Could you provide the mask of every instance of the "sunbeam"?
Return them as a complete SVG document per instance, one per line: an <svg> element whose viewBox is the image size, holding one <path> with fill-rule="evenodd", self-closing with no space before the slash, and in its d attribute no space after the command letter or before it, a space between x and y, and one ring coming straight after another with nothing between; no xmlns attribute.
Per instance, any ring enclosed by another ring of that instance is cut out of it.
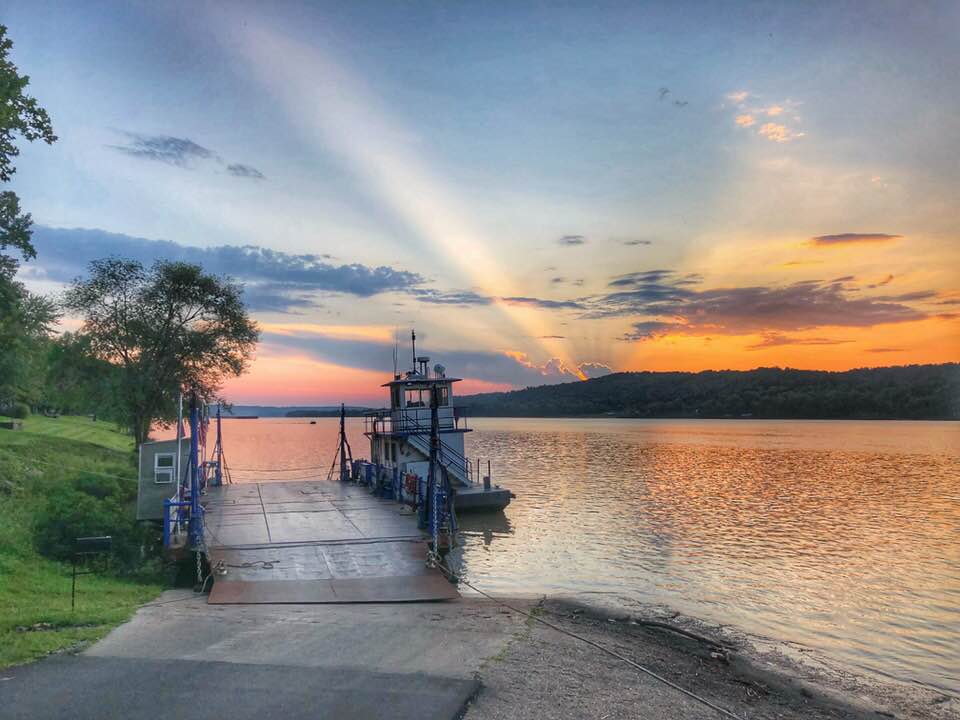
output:
<svg viewBox="0 0 960 720"><path fill-rule="evenodd" d="M471 223L468 210L435 175L407 140L410 136L398 122L392 120L360 78L314 45L310 47L264 26L249 21L240 30L240 51L260 82L279 100L290 121L316 150L333 154L367 183L370 193L389 207L427 246L423 251L437 253L459 281L490 296L502 316L523 335L533 338L547 356L559 358L567 367L578 367L560 338L541 338L549 329L536 311L503 302L500 298L525 294L515 285L501 263L489 252L489 243Z"/></svg>

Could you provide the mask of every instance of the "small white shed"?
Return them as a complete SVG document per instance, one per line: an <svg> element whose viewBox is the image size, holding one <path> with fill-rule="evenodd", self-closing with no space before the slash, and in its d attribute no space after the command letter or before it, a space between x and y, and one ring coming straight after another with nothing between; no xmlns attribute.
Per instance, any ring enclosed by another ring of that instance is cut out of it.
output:
<svg viewBox="0 0 960 720"><path fill-rule="evenodd" d="M188 471L190 443L189 438L182 438L181 443L180 463L177 462L177 439L146 442L140 445L139 460L137 514L137 520L163 520L163 500L173 496L176 490L176 478Z"/></svg>

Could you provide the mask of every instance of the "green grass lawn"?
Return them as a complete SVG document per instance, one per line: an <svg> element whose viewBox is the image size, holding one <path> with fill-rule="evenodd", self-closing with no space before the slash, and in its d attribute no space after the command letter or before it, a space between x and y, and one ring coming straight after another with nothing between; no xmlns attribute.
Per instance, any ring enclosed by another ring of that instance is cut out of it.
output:
<svg viewBox="0 0 960 720"><path fill-rule="evenodd" d="M123 452L133 452L133 439L113 423L101 421L93 421L86 417L68 416L53 418L38 415L34 415L24 420L23 433L75 440ZM0 420L10 420L0 415ZM0 438L1 445L4 438Z"/></svg>
<svg viewBox="0 0 960 720"><path fill-rule="evenodd" d="M128 618L137 606L154 598L162 589L158 578L134 578L105 575L79 576L76 611L70 609L70 565L45 558L38 553L33 542L33 519L35 510L44 503L44 490L69 480L81 471L110 474L136 481L136 470L132 439L112 425L77 417L48 418L31 416L20 431L0 430L0 667L25 662L52 652L96 640Z"/></svg>

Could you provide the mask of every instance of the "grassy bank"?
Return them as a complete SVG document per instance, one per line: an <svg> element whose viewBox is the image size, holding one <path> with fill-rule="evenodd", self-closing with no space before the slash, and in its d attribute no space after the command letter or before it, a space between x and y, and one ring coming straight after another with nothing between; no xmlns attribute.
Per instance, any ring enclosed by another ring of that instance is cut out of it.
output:
<svg viewBox="0 0 960 720"><path fill-rule="evenodd" d="M129 617L137 606L156 596L161 590L159 578L148 573L89 575L79 577L76 611L70 609L70 564L42 556L37 548L37 519L44 511L52 492L86 474L114 475L127 491L135 486L136 471L132 440L110 424L77 417L50 418L30 417L20 431L0 430L0 667L29 661L55 651L98 639Z"/></svg>

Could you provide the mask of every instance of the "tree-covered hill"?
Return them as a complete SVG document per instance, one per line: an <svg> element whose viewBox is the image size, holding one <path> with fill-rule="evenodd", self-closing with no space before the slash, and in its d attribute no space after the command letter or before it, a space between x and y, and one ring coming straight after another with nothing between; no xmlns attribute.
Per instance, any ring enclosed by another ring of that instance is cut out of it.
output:
<svg viewBox="0 0 960 720"><path fill-rule="evenodd" d="M784 418L821 418L960 419L960 364L951 364L872 368L837 372L766 368L744 371L663 372L623 372L585 381L535 387L515 391L464 396L457 400L474 416L522 416L541 417L588 416L720 418L727 417Z"/></svg>

